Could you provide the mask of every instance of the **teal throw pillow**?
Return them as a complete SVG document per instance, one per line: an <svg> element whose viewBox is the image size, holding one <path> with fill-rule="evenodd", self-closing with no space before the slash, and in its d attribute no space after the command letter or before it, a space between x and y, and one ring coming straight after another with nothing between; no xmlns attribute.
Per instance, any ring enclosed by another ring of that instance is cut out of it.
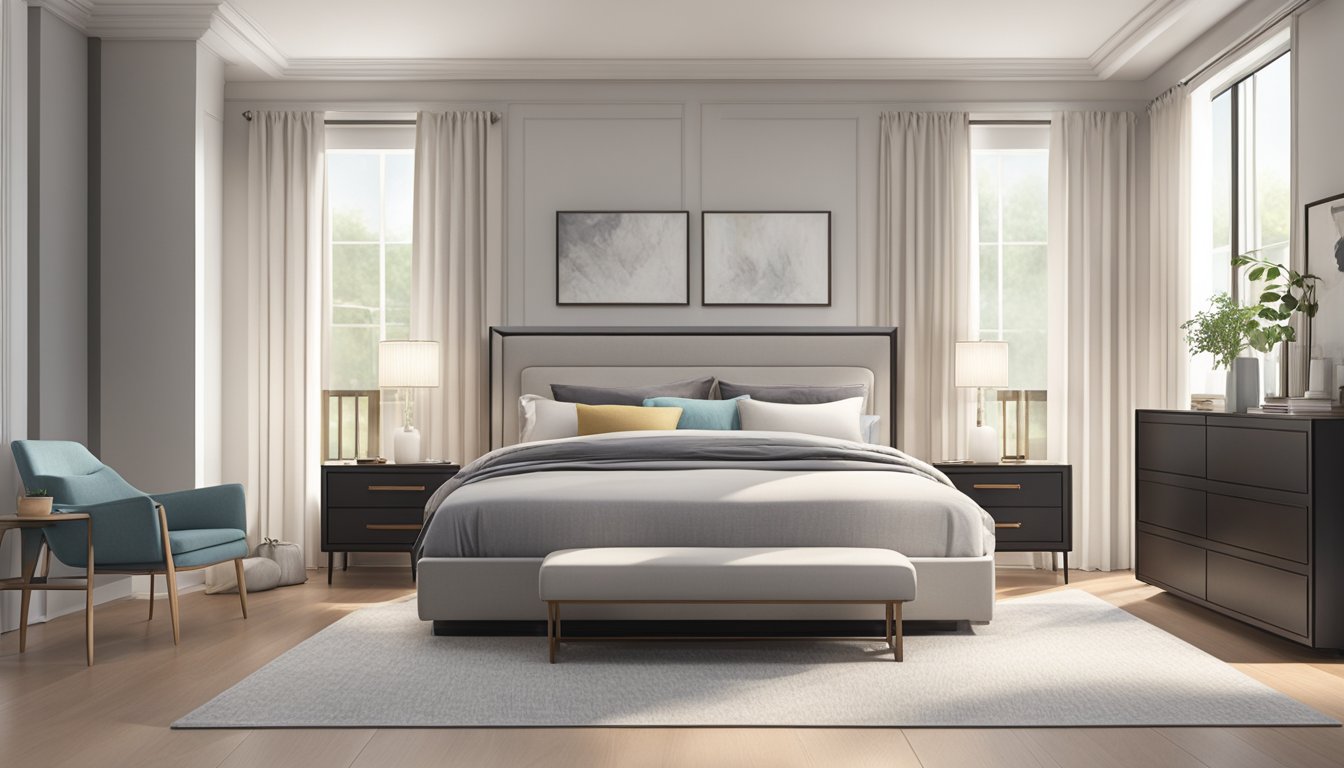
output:
<svg viewBox="0 0 1344 768"><path fill-rule="evenodd" d="M682 413L676 429L727 430L741 430L741 425L736 401L740 399L749 399L749 395L729 400L707 400L670 397L658 397L648 398L643 401L644 407L682 407Z"/></svg>

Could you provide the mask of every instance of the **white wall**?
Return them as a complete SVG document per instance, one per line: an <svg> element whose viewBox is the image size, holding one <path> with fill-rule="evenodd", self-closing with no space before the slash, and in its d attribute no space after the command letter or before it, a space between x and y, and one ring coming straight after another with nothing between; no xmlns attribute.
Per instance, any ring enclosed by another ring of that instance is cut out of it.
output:
<svg viewBox="0 0 1344 768"><path fill-rule="evenodd" d="M192 42L106 40L102 43L101 272L101 458L137 487L149 492L193 488L197 477L197 249L197 44Z"/></svg>
<svg viewBox="0 0 1344 768"><path fill-rule="evenodd" d="M31 8L30 25L36 32L30 56L30 88L36 88L34 119L30 140L36 144L36 166L30 169L30 204L36 212L38 225L31 235L29 280L37 283L36 306L30 306L30 435L42 439L61 439L88 442L88 318L87 314L88 160L88 43L85 35L44 9Z"/></svg>
<svg viewBox="0 0 1344 768"><path fill-rule="evenodd" d="M1344 68L1344 1L1327 0L1309 7L1299 18L1294 52L1297 77L1294 124L1296 140L1295 188L1299 214L1307 203L1344 192L1344 91L1340 81ZM1301 235L1301 221L1297 232Z"/></svg>

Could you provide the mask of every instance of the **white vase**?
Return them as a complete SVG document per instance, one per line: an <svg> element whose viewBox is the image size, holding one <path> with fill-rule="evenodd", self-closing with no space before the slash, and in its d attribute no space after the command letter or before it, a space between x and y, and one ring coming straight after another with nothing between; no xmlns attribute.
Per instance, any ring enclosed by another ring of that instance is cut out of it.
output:
<svg viewBox="0 0 1344 768"><path fill-rule="evenodd" d="M412 426L408 426L394 432L392 462L398 464L417 463L421 461L421 437L419 431Z"/></svg>
<svg viewBox="0 0 1344 768"><path fill-rule="evenodd" d="M1000 445L997 432L992 426L982 425L971 428L968 438L968 460L974 463L998 464L1001 458Z"/></svg>
<svg viewBox="0 0 1344 768"><path fill-rule="evenodd" d="M1260 405L1260 360L1255 357L1237 357L1227 375L1227 389L1225 401L1225 411L1231 413L1246 413L1249 409Z"/></svg>

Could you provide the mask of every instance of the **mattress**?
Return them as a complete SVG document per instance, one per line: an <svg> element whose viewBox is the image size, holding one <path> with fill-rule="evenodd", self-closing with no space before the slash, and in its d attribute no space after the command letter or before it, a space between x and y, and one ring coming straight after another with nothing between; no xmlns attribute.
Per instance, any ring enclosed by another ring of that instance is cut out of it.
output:
<svg viewBox="0 0 1344 768"><path fill-rule="evenodd" d="M561 549L618 546L772 547L885 547L913 557L978 557L994 552L993 519L935 469L890 448L784 433L699 433L684 430L670 433L638 433L578 438L500 449L473 463L431 500L430 515L418 546L423 557L541 557Z"/></svg>

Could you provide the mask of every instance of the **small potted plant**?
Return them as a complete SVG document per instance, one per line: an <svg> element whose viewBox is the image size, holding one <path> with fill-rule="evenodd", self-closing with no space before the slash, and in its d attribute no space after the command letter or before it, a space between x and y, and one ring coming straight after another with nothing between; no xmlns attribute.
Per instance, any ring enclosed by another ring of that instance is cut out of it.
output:
<svg viewBox="0 0 1344 768"><path fill-rule="evenodd" d="M1214 368L1228 370L1228 378L1225 411L1242 413L1260 404L1260 375L1258 358L1241 355L1249 348L1265 353L1284 338L1285 326L1273 325L1265 326L1260 322L1262 305L1241 306L1226 293L1212 297L1209 308L1198 313L1180 327L1186 332L1186 341L1192 353L1208 353L1213 356Z"/></svg>
<svg viewBox="0 0 1344 768"><path fill-rule="evenodd" d="M39 517L50 516L52 512L53 499L46 489L27 489L24 496L18 497L18 508L17 512L20 517Z"/></svg>

